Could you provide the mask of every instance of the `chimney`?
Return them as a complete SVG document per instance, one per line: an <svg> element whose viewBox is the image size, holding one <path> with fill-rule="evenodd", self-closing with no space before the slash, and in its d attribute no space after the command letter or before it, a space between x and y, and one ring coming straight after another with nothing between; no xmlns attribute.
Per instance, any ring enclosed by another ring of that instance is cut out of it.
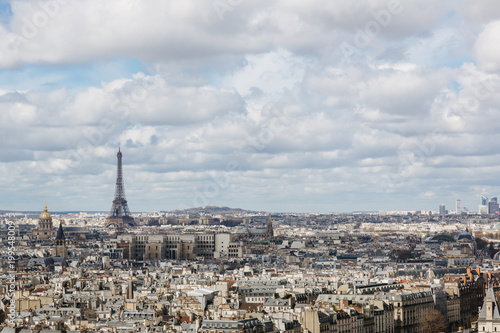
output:
<svg viewBox="0 0 500 333"><path fill-rule="evenodd" d="M349 301L346 299L343 299L339 300L339 306L341 309L345 308L349 306Z"/></svg>

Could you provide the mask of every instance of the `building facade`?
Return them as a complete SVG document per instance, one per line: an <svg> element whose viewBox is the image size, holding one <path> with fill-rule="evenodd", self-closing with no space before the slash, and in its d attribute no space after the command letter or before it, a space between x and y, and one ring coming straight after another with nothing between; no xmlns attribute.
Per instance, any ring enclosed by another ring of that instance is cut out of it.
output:
<svg viewBox="0 0 500 333"><path fill-rule="evenodd" d="M498 303L493 291L493 289L490 285L484 299L483 304L479 313L477 324L478 332L500 332L500 314L498 306Z"/></svg>
<svg viewBox="0 0 500 333"><path fill-rule="evenodd" d="M118 236L116 240L117 248L127 249L129 251L124 251L124 259L141 260L155 260L164 259L187 260L192 260L198 257L202 257L208 259L226 257L231 258L238 258L243 256L244 250L244 243L239 241L234 241L234 236L230 234L220 234L206 233L204 234L162 234L158 235L136 234L123 234Z"/></svg>

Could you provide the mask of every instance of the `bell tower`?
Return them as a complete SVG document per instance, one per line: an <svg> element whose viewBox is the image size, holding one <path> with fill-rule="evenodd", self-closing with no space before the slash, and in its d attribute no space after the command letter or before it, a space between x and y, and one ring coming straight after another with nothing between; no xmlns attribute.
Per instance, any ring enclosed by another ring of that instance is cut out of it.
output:
<svg viewBox="0 0 500 333"><path fill-rule="evenodd" d="M269 238L273 238L274 236L273 224L272 223L271 214L269 214L267 219L266 228L266 237Z"/></svg>
<svg viewBox="0 0 500 333"><path fill-rule="evenodd" d="M62 222L60 222L59 227L55 241L55 253L56 257L62 257L66 259L67 259L67 253L66 242L64 233L62 225Z"/></svg>

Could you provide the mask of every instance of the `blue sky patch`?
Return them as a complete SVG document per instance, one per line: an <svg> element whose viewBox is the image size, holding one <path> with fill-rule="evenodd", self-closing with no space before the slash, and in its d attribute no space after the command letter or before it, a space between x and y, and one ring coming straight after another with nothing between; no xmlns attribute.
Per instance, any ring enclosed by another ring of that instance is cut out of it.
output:
<svg viewBox="0 0 500 333"><path fill-rule="evenodd" d="M453 81L452 84L454 91L458 92L457 93L461 91L462 90L462 86L456 81Z"/></svg>
<svg viewBox="0 0 500 333"><path fill-rule="evenodd" d="M12 11L11 6L9 2L4 0L0 0L0 24L5 25L6 25L10 22L10 18L11 18L13 14Z"/></svg>
<svg viewBox="0 0 500 333"><path fill-rule="evenodd" d="M63 88L70 90L78 90L89 86L100 87L102 82L107 82L121 78L130 78L133 74L144 71L144 67L140 61L133 59L118 59L106 62L100 62L92 64L65 66L48 66L32 65L14 69L8 69L0 70L0 88L7 90L40 90L42 91Z"/></svg>

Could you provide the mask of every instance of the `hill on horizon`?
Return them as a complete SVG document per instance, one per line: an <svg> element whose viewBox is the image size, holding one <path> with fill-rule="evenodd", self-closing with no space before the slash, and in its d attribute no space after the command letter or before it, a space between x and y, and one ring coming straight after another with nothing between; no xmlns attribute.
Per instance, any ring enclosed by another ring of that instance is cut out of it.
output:
<svg viewBox="0 0 500 333"><path fill-rule="evenodd" d="M248 214L256 214L263 213L263 211L259 211L247 210L239 208L234 208L223 206L201 206L203 207L187 208L189 209L169 211L170 213L177 214L212 214L216 215L217 214L225 215Z"/></svg>

